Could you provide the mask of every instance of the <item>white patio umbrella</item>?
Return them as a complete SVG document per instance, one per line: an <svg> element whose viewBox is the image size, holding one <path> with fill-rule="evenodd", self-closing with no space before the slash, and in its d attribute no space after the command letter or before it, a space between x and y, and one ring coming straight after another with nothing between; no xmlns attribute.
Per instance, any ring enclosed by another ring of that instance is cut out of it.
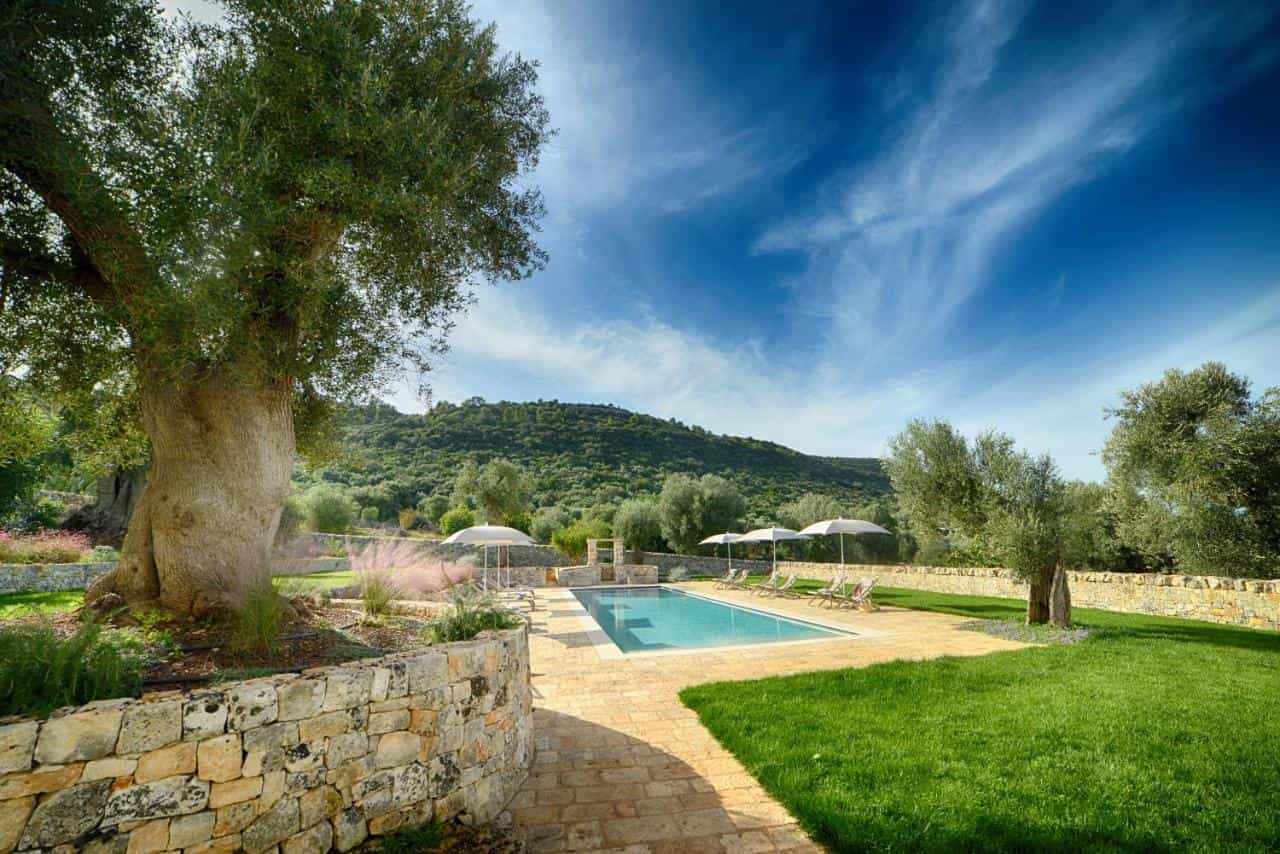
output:
<svg viewBox="0 0 1280 854"><path fill-rule="evenodd" d="M824 535L840 535L840 564L844 567L844 535L871 533L892 535L892 532L876 524L862 520L850 520L840 518L816 522L802 529L801 534L813 536Z"/></svg>
<svg viewBox="0 0 1280 854"><path fill-rule="evenodd" d="M777 542L782 541L800 540L809 539L809 536L786 528L771 527L752 530L742 535L738 538L737 542L771 542L773 546L773 566L771 576L776 575L777 563Z"/></svg>
<svg viewBox="0 0 1280 854"><path fill-rule="evenodd" d="M476 525L456 532L444 540L442 544L463 544L482 545L484 555L483 586L487 591L488 581L487 547L491 545L533 545L533 540L526 533L510 527L487 525ZM507 586L510 586L510 566L508 565ZM498 569L498 580L501 585L501 565Z"/></svg>
<svg viewBox="0 0 1280 854"><path fill-rule="evenodd" d="M700 544L725 544L727 548L728 558L728 568L732 572L732 559L731 544L740 540L742 535L728 532L723 533L710 536L700 541Z"/></svg>

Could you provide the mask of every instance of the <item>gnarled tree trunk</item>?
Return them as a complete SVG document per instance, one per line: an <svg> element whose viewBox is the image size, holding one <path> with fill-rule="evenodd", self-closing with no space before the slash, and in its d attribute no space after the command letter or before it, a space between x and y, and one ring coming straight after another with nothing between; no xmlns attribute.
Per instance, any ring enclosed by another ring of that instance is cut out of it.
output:
<svg viewBox="0 0 1280 854"><path fill-rule="evenodd" d="M217 605L224 594L234 595L266 576L269 553L287 493L295 449L290 390L286 383L267 388L243 388L216 376L179 389L144 388L142 394L143 425L151 441L153 460L148 480L131 518L118 567L91 586L85 598L91 603L107 593L116 593L132 604L155 603L177 615L201 615Z"/></svg>
<svg viewBox="0 0 1280 854"><path fill-rule="evenodd" d="M1035 577L1031 580L1029 586L1026 620L1027 625L1048 623L1050 615L1050 595L1052 576L1046 573Z"/></svg>
<svg viewBox="0 0 1280 854"><path fill-rule="evenodd" d="M133 470L118 471L97 479L95 503L76 509L63 524L64 528L85 531L91 534L96 543L107 543L116 547L121 546L133 512L145 485L147 473L145 467Z"/></svg>
<svg viewBox="0 0 1280 854"><path fill-rule="evenodd" d="M1060 561L1055 567L1050 588L1049 603L1049 621L1058 627L1067 628L1071 627L1071 597L1067 577L1063 566Z"/></svg>

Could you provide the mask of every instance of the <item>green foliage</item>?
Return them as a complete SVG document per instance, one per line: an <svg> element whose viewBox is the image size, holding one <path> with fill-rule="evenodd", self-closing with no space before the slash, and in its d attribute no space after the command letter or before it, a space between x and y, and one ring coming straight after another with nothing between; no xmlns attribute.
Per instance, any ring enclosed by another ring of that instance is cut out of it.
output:
<svg viewBox="0 0 1280 854"><path fill-rule="evenodd" d="M1274 724L1278 634L1192 621L1078 609L1075 616L1091 637L1081 642L979 656L900 662L761 680L718 683L687 688L680 696L706 726L827 850L838 851L1214 851L1224 848L1264 851L1280 847L1280 796L1273 785L1280 749L1274 739L1256 737ZM1023 604L1013 600L877 588L876 599L883 604L986 618L1016 618ZM1230 673L1229 687L1205 674ZM1187 803L1196 803L1195 819L1188 821Z"/></svg>
<svg viewBox="0 0 1280 854"><path fill-rule="evenodd" d="M521 624L520 618L506 608L491 594L478 591L468 584L455 590L450 598L450 606L440 615L431 620L425 630L426 637L432 643L443 643L470 640L482 631L515 628Z"/></svg>
<svg viewBox="0 0 1280 854"><path fill-rule="evenodd" d="M447 512L441 516L439 522L441 533L448 536L475 525L475 515L473 511L465 507L459 506Z"/></svg>
<svg viewBox="0 0 1280 854"><path fill-rule="evenodd" d="M572 512L565 508L557 506L551 506L538 509L533 515L529 532L531 536L537 543L550 544L553 535L557 530L568 527L575 521Z"/></svg>
<svg viewBox="0 0 1280 854"><path fill-rule="evenodd" d="M278 546L284 545L291 541L297 534L307 516L307 508L302 497L295 494L287 498L282 509L280 521L277 530L275 541Z"/></svg>
<svg viewBox="0 0 1280 854"><path fill-rule="evenodd" d="M1107 414L1117 421L1103 451L1112 489L1110 506L1120 538L1153 565L1175 564L1184 573L1280 577L1280 388L1268 389L1260 399L1251 399L1249 382L1213 361L1191 371L1168 370L1162 379L1122 393L1122 404Z"/></svg>
<svg viewBox="0 0 1280 854"><path fill-rule="evenodd" d="M612 537L612 532L608 524L598 519L587 520L583 519L554 532L551 538L551 544L571 559L580 560L586 556L588 539L603 539Z"/></svg>
<svg viewBox="0 0 1280 854"><path fill-rule="evenodd" d="M418 504L418 510L426 520L434 524L439 522L441 518L449 509L449 502L445 496L436 494L422 498Z"/></svg>
<svg viewBox="0 0 1280 854"><path fill-rule="evenodd" d="M1068 569L1115 571L1139 567L1137 555L1122 544L1117 531L1117 522L1110 498L1111 493L1105 485L1071 480L1066 484L1064 496L1063 539L1063 563Z"/></svg>
<svg viewBox="0 0 1280 854"><path fill-rule="evenodd" d="M359 513L360 521L368 523L375 523L379 520L380 514L376 507L365 507Z"/></svg>
<svg viewBox="0 0 1280 854"><path fill-rule="evenodd" d="M453 500L456 506L464 506L479 510L488 525L509 525L511 520L529 511L534 483L521 467L504 458L494 458L479 468L472 460L465 463L458 472L453 492Z"/></svg>
<svg viewBox="0 0 1280 854"><path fill-rule="evenodd" d="M18 715L39 716L61 706L83 704L94 700L130 696L138 691L143 658L123 650L105 638L99 625L89 621L79 626L71 636L62 638L48 624L24 625L0 630L0 715Z"/></svg>
<svg viewBox="0 0 1280 854"><path fill-rule="evenodd" d="M267 660L274 658L279 650L280 638L288 619L286 604L268 579L262 583L251 586L242 593L237 595L232 603L229 642L231 648L241 654L254 659Z"/></svg>
<svg viewBox="0 0 1280 854"><path fill-rule="evenodd" d="M461 0L241 3L216 23L190 25L144 0L105 0L90 4L13 0L0 16L0 76L5 82L0 121L0 234L6 306L0 333L1 374L26 365L34 385L91 416L91 396L104 393L116 403L103 413L137 413L148 390L172 393L215 375L263 388L289 382L296 392L297 426L307 431L322 396L357 397L389 379L403 360L421 368L440 349L451 314L465 304L471 281L523 278L546 260L531 238L543 209L541 195L524 180L551 132L532 63L498 51L494 30L472 19Z"/></svg>
<svg viewBox="0 0 1280 854"><path fill-rule="evenodd" d="M35 614L61 613L75 610L83 606L83 591L51 591L12 593L0 594L0 620L7 620Z"/></svg>
<svg viewBox="0 0 1280 854"><path fill-rule="evenodd" d="M982 433L970 444L944 421L914 421L890 441L890 456L885 462L899 502L928 545L928 558L937 558L934 542L945 539L965 550L968 560L991 554L996 560L990 561L1013 570L1026 580L1046 581L1061 557L1065 507L1064 486L1051 458L1015 451L1011 438L994 432Z"/></svg>
<svg viewBox="0 0 1280 854"><path fill-rule="evenodd" d="M55 421L36 400L26 384L4 374L3 357L0 357L0 526L28 530L53 524L37 496L37 491L48 470L46 454L55 433Z"/></svg>
<svg viewBox="0 0 1280 854"><path fill-rule="evenodd" d="M419 520L419 514L415 509L409 508L402 508L397 515L397 521L400 528L404 530L411 530L418 526Z"/></svg>
<svg viewBox="0 0 1280 854"><path fill-rule="evenodd" d="M445 838L443 825L436 819L422 826L404 827L380 837L375 849L382 854L421 854L432 851L441 846Z"/></svg>
<svg viewBox="0 0 1280 854"><path fill-rule="evenodd" d="M373 617L380 617L390 612L390 603L402 595L400 588L393 579L394 567L384 567L356 572L358 590L366 614Z"/></svg>
<svg viewBox="0 0 1280 854"><path fill-rule="evenodd" d="M348 531L356 519L357 509L355 502L341 490L331 485L321 484L309 489L302 500L306 513L307 525L314 532L342 534Z"/></svg>
<svg viewBox="0 0 1280 854"><path fill-rule="evenodd" d="M659 496L658 507L663 537L674 551L688 554L696 549L700 540L711 534L733 530L739 526L746 509L745 501L735 487L724 478L714 475L704 475L700 478L677 474L668 477Z"/></svg>
<svg viewBox="0 0 1280 854"><path fill-rule="evenodd" d="M321 470L297 470L298 479L321 478L360 487L400 479L410 485L415 502L434 501L438 514L467 500L468 489L460 502L443 506L457 477L468 482L467 469L501 457L524 469L534 484L533 504L538 507L586 508L601 502L616 504L621 498L658 494L668 474L718 474L732 482L745 498L750 515L772 516L779 505L812 490L834 496L847 506L891 491L879 460L808 456L778 445L753 439L724 436L611 406L542 401L525 403L489 403L472 401L459 405L441 401L425 414L403 414L384 404L345 408L341 415L341 430L350 454Z"/></svg>
<svg viewBox="0 0 1280 854"><path fill-rule="evenodd" d="M648 498L634 498L625 500L618 506L613 519L613 531L615 536L622 539L628 548L652 551L662 550L663 544L661 517L657 502Z"/></svg>

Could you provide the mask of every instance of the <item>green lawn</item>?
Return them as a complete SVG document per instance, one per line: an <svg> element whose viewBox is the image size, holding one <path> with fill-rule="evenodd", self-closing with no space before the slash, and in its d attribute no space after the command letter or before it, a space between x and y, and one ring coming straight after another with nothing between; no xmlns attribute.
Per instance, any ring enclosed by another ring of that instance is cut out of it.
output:
<svg viewBox="0 0 1280 854"><path fill-rule="evenodd" d="M681 696L719 738L816 838L836 851L951 850L1275 851L1280 844L1280 635L1190 621L1077 609L1077 622L1096 631L1081 644L1040 647L979 657L891 663L875 667L689 688ZM987 618L1017 618L1025 606L1012 600L878 588L875 599L887 604Z"/></svg>
<svg viewBox="0 0 1280 854"><path fill-rule="evenodd" d="M34 613L45 614L74 610L83 604L83 590L19 593L0 594L0 620L17 618Z"/></svg>

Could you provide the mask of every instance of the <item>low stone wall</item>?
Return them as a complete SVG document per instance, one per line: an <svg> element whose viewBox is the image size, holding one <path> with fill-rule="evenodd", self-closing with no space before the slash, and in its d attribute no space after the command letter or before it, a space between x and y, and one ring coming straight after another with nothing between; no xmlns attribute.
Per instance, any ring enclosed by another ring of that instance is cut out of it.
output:
<svg viewBox="0 0 1280 854"><path fill-rule="evenodd" d="M657 567L661 578L665 580L672 569L683 568L691 575L712 575L721 576L727 573L729 565L728 559L723 557L695 555L684 555L655 552L639 552L638 557L643 564ZM750 568L751 574L768 574L772 568L771 561L740 559L736 557L731 561L735 572Z"/></svg>
<svg viewBox="0 0 1280 854"><path fill-rule="evenodd" d="M481 634L476 640L192 692L172 692L137 700L100 701L41 720L21 720L0 725L0 854L15 851L80 850L104 852L317 852L350 850L368 837L437 818L484 822L495 818L523 781L532 761L533 743L527 633L522 629Z"/></svg>
<svg viewBox="0 0 1280 854"><path fill-rule="evenodd" d="M351 549L389 540L401 540L420 545L428 554L443 560L456 560L466 557L481 561L483 557L483 547L469 544L446 544L417 538L377 537L358 535L341 535L319 534L307 532L297 535L297 539L310 540L322 547L329 541L338 540ZM511 566L544 567L570 566L571 560L552 546L536 545L502 546L504 566L509 555ZM499 546L490 546L490 562L495 560Z"/></svg>
<svg viewBox="0 0 1280 854"><path fill-rule="evenodd" d="M1072 601L1075 606L1122 612L1178 617L1276 630L1280 630L1280 580L1237 579L1213 576L1093 572L1067 572ZM999 568L972 568L850 564L845 568L854 577L873 576L883 586L982 596L1025 599L1028 587L1013 572ZM779 561L779 572L794 573L805 578L828 581L840 568L838 564Z"/></svg>
<svg viewBox="0 0 1280 854"><path fill-rule="evenodd" d="M587 566L563 567L556 569L557 584L563 587L593 586L601 584L601 574L599 565Z"/></svg>
<svg viewBox="0 0 1280 854"><path fill-rule="evenodd" d="M55 564L0 564L0 593L29 592L45 592L84 589L94 580L114 568L116 562L96 562L90 563Z"/></svg>
<svg viewBox="0 0 1280 854"><path fill-rule="evenodd" d="M657 567L644 565L622 564L614 567L614 583L621 584L656 584L659 580L659 572Z"/></svg>

